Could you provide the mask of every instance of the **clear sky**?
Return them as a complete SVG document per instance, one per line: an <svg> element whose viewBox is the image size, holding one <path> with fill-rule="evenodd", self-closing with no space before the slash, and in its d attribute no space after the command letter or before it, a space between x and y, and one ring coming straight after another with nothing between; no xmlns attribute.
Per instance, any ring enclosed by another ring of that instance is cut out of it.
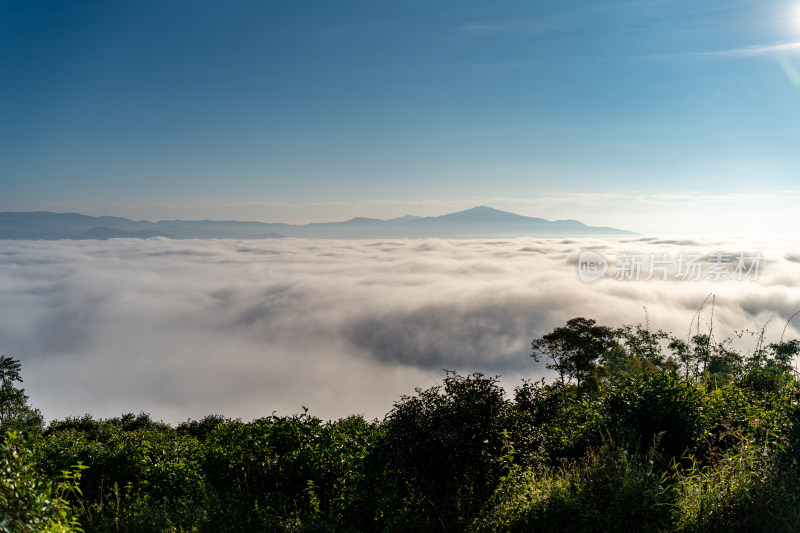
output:
<svg viewBox="0 0 800 533"><path fill-rule="evenodd" d="M647 1L382 1L224 2L184 1L46 2L10 0L0 3L0 210L53 210L147 218L233 218L300 223L363 216L433 215L483 204L532 216L568 218L646 232L760 231L775 225L797 229L800 204L800 1L681 0Z"/></svg>

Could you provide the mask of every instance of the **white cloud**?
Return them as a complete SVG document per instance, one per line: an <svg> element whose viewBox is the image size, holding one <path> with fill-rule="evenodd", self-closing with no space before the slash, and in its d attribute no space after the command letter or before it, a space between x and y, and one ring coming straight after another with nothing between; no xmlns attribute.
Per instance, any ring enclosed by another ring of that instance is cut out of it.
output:
<svg viewBox="0 0 800 533"><path fill-rule="evenodd" d="M702 53L699 55L712 55L736 57L749 57L765 55L773 55L787 53L800 52L800 42L789 42L787 43L777 43L766 45L755 45L733 49Z"/></svg>
<svg viewBox="0 0 800 533"><path fill-rule="evenodd" d="M401 395L440 382L443 368L501 374L510 389L523 377L538 378L544 370L528 357L530 340L580 314L613 326L643 321L646 305L652 325L682 335L707 293L718 294L714 322L720 336L742 328L757 329L772 317L776 337L788 317L800 308L800 265L796 257L797 242L660 241L636 238L632 239L558 240L554 239L325 241L321 240L208 241L134 240L33 242L0 241L0 352L22 359L26 390L48 418L78 415L112 416L140 409L172 422L213 413L246 418L299 411L303 404L319 417L334 418L358 412L381 418ZM655 253L697 250L761 251L766 257L758 282L624 282L607 279L590 285L579 282L575 264L581 249L593 249L612 259L619 252Z"/></svg>

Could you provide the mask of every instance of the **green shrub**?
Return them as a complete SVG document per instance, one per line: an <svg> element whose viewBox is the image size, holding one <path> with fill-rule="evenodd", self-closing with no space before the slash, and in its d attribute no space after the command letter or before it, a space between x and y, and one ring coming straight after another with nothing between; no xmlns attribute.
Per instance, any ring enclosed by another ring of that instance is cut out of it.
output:
<svg viewBox="0 0 800 533"><path fill-rule="evenodd" d="M512 425L512 406L504 399L504 392L495 378L489 378L478 373L464 377L448 371L442 387L434 387L424 391L417 389L417 396L401 398L386 418L385 437L381 444L388 478L396 489L395 500L390 507L402 510L398 515L403 522L412 514L415 527L446 528L461 528L467 524L491 494L508 467L505 448L508 431Z"/></svg>
<svg viewBox="0 0 800 533"><path fill-rule="evenodd" d="M211 486L220 497L221 506L214 525L220 530L237 531L252 531L275 528L279 529L315 523L319 527L366 527L373 522L373 513L362 493L367 455L380 427L357 416L326 423L305 414L291 417L269 417L246 423L235 421L218 425L211 433L206 442L205 470Z"/></svg>
<svg viewBox="0 0 800 533"><path fill-rule="evenodd" d="M757 445L743 438L737 446L729 449L713 464L703 467L695 465L688 469L677 469L675 482L678 496L674 505L673 529L677 531L696 532L739 531L797 531L800 527L800 512L797 507L800 491L796 474L780 470L768 448L762 445Z"/></svg>
<svg viewBox="0 0 800 533"><path fill-rule="evenodd" d="M611 445L604 445L576 463L566 463L558 468L516 469L503 480L481 515L471 526L472 531L660 531L669 518L670 491L664 476L655 471L649 458L632 455L622 448Z"/></svg>
<svg viewBox="0 0 800 533"><path fill-rule="evenodd" d="M173 523L189 527L202 519L203 513L197 510L203 503L206 496L205 476L202 470L202 448L193 437L177 434L167 426L152 424L141 418L127 426L118 419L107 421L95 421L87 417L52 424L37 447L38 466L48 475L53 476L68 465L80 462L90 467L84 475L82 482L82 497L74 502L80 505L81 522L87 530L101 531L112 524L115 529L126 531L159 531ZM136 427L143 427L151 429L132 429Z"/></svg>
<svg viewBox="0 0 800 533"><path fill-rule="evenodd" d="M218 426L233 422L233 420L224 417L220 415L208 415L198 421L189 420L180 424L176 427L176 433L183 435L188 435L195 438L200 442L205 442Z"/></svg>
<svg viewBox="0 0 800 533"><path fill-rule="evenodd" d="M677 377L667 372L655 373L644 373L619 380L612 386L603 402L604 429L616 440L630 443L640 450L648 450L658 436L657 453L667 463L672 457L681 457L687 450L692 451L705 436L708 422L703 414L704 390L695 383Z"/></svg>
<svg viewBox="0 0 800 533"><path fill-rule="evenodd" d="M42 477L35 469L33 453L33 443L14 432L9 432L0 447L0 533L22 533L26 532L45 533L66 533L74 531L81 531L76 514L68 501L70 495L80 495L79 483L84 466L77 465L60 472L59 481L51 481Z"/></svg>

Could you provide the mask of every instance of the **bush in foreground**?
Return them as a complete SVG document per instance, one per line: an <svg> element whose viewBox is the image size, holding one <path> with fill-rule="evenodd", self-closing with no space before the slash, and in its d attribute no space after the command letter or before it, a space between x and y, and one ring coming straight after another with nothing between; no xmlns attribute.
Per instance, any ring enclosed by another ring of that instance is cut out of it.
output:
<svg viewBox="0 0 800 533"><path fill-rule="evenodd" d="M78 517L68 500L69 496L80 496L79 483L83 466L76 466L62 472L58 480L44 480L35 469L32 442L14 432L8 432L0 448L0 532L7 533L35 532L40 533L67 533L75 531L83 531L79 524Z"/></svg>

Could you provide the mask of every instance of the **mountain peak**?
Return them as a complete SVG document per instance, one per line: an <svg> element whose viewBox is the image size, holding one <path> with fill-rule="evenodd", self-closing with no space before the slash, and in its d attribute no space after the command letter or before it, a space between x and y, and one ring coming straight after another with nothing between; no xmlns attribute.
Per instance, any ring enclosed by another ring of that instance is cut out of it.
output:
<svg viewBox="0 0 800 533"><path fill-rule="evenodd" d="M466 210L464 211L498 211L497 209L487 206L483 205L479 205Z"/></svg>
<svg viewBox="0 0 800 533"><path fill-rule="evenodd" d="M452 214L462 213L483 214L496 213L513 214L511 213L494 208L483 205L479 205L481 206L476 206L469 209L458 212Z"/></svg>
<svg viewBox="0 0 800 533"><path fill-rule="evenodd" d="M466 221L505 220L515 220L517 221L531 218L482 205L465 210L444 215L437 217L438 219Z"/></svg>

